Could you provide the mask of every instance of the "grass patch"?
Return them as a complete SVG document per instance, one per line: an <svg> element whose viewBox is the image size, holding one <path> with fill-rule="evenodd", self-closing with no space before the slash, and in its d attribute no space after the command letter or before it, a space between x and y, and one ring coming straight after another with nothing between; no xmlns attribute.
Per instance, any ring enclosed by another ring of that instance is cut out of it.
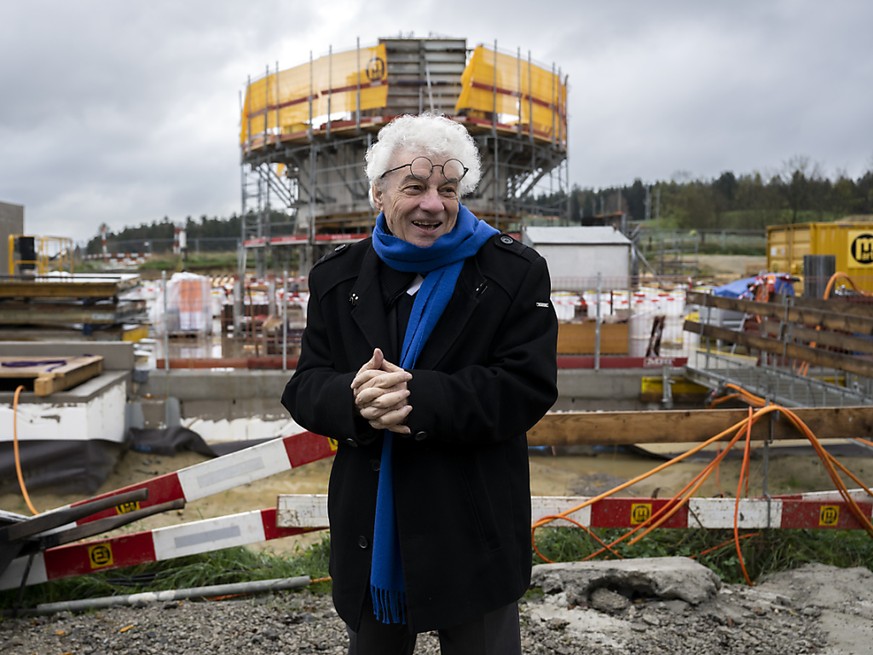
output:
<svg viewBox="0 0 873 655"><path fill-rule="evenodd" d="M0 609L31 608L39 604L89 598L307 575L314 579L328 576L329 536L325 536L321 541L290 556L238 548L61 580L25 588L20 599L18 590L0 591ZM813 562L844 568L861 566L873 570L873 540L864 531L786 530L765 530L741 541L745 566L754 581L767 574L788 570ZM621 545L616 549L623 558L680 556L691 557L712 570L726 583L744 584L731 530L678 530L664 529L655 531L633 547ZM581 529L544 528L537 531L537 545L541 552L554 561L579 561L599 549L599 544ZM596 530L598 537L608 543L622 535L623 530ZM318 593L328 593L330 581L313 584L310 589ZM532 563L539 564L544 561L535 555Z"/></svg>
<svg viewBox="0 0 873 655"><path fill-rule="evenodd" d="M325 537L322 541L291 556L280 555L266 551L255 551L240 547L205 554L146 564L134 567L75 577L26 587L20 599L18 590L7 590L0 592L0 609L29 608L44 603L118 595L126 595L150 591L158 591L308 575L313 579L328 576L329 537ZM330 587L328 583L319 583L310 588L321 593Z"/></svg>

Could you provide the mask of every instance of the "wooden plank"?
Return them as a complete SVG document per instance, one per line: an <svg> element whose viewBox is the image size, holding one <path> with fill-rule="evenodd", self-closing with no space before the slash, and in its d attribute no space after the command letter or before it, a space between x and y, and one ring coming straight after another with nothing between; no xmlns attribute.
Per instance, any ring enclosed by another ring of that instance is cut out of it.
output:
<svg viewBox="0 0 873 655"><path fill-rule="evenodd" d="M762 324L763 331L765 336L779 338L783 324L786 337L791 339L795 342L803 344L815 344L815 347L824 348L833 348L843 352L851 352L873 354L873 341L844 333L824 330L816 330L792 324L784 324L771 319L766 319Z"/></svg>
<svg viewBox="0 0 873 655"><path fill-rule="evenodd" d="M815 309L827 312L861 317L866 318L873 318L873 302L856 302L840 297L833 297L828 300L803 296L795 297L790 300L791 304L799 308ZM873 297L868 298L873 301Z"/></svg>
<svg viewBox="0 0 873 655"><path fill-rule="evenodd" d="M596 321L585 321L578 323L559 323L558 330L557 353L562 354L595 354L596 336ZM627 355L629 350L628 342L629 328L627 321L617 323L601 323L600 330L600 354L605 355Z"/></svg>
<svg viewBox="0 0 873 655"><path fill-rule="evenodd" d="M127 290L134 288L141 282L137 274L123 275L76 275L65 277L41 276L31 278L0 276L0 298L112 298Z"/></svg>
<svg viewBox="0 0 873 655"><path fill-rule="evenodd" d="M859 316L818 309L773 303L758 302L717 296L698 292L687 292L686 302L698 305L703 308L708 307L736 311L752 315L762 316L793 323L798 323L813 328L817 327L864 335L873 335L873 316ZM703 311L700 317L704 317Z"/></svg>
<svg viewBox="0 0 873 655"><path fill-rule="evenodd" d="M103 356L92 356L60 357L0 357L0 377L7 379L33 379L35 395L41 397L48 396L55 392L71 388L87 380L97 376L102 372Z"/></svg>
<svg viewBox="0 0 873 655"><path fill-rule="evenodd" d="M748 333L744 333L710 325L706 325L686 320L682 329L719 340L737 344L806 362L816 366L833 368L868 377L873 377L873 361L854 356L824 351L814 348L767 338Z"/></svg>
<svg viewBox="0 0 873 655"><path fill-rule="evenodd" d="M11 300L5 302L0 313L0 325L38 325L89 324L93 325L102 324L112 325L123 322L144 312L146 308L145 300L103 303L91 305L76 303L46 302L20 302Z"/></svg>
<svg viewBox="0 0 873 655"><path fill-rule="evenodd" d="M601 412L563 412L549 413L527 433L530 446L607 445L622 445L656 443L685 443L702 442L746 418L748 414L747 409L706 409L698 410L613 411ZM873 433L873 406L801 408L791 410L819 437L827 439L860 437L867 438ZM780 415L772 421L774 440L798 439L801 435L784 416ZM752 427L752 439L759 441L769 439L771 420L765 418Z"/></svg>

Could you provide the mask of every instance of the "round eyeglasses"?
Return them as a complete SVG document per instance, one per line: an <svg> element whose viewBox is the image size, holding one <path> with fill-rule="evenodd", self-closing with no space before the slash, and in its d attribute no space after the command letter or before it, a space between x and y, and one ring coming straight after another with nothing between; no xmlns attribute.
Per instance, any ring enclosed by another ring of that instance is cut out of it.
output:
<svg viewBox="0 0 873 655"><path fill-rule="evenodd" d="M462 164L458 159L450 159L442 164L434 164L428 157L420 156L415 158L409 163L387 170L378 178L381 179L391 173L407 167L410 167L410 174L415 178L421 181L427 181L432 175L434 168L440 168L443 179L446 182L456 183L461 181L469 169Z"/></svg>

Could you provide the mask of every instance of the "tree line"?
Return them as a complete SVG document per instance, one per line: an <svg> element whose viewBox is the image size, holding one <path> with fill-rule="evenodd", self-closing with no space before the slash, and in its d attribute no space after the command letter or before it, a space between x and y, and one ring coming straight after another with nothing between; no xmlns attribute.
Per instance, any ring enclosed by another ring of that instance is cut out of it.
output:
<svg viewBox="0 0 873 655"><path fill-rule="evenodd" d="M648 186L638 179L628 186L595 190L574 187L567 203L570 223L591 224L606 215L625 214L632 222L659 219L666 226L684 229L709 230L764 230L768 225L831 221L854 215L873 215L873 169L855 179L840 173L833 179L823 175L819 166L810 164L807 158L797 157L785 164L782 171L770 174L755 172L738 176L728 170L712 180L692 179L686 174L679 174L669 181L660 181Z"/></svg>
<svg viewBox="0 0 873 655"><path fill-rule="evenodd" d="M106 229L105 235L107 248L110 253L135 251L140 252L168 252L172 250L177 225L166 216L161 220L115 230ZM188 216L183 223L189 250L195 244L198 249L208 251L226 251L235 249L241 234L241 217L234 213L229 217L209 217L204 215L197 219ZM89 240L86 247L86 254L101 254L103 245L103 235L99 234Z"/></svg>
<svg viewBox="0 0 873 655"><path fill-rule="evenodd" d="M569 193L555 193L537 197L532 204L542 209L560 207L562 222L572 225L600 224L605 218L621 215L634 222L654 221L657 225L673 229L763 231L768 225L831 221L854 215L873 215L873 169L856 178L840 173L832 179L822 174L821 169L804 157L796 157L785 164L781 171L769 174L757 172L738 175L726 170L715 179L693 179L687 174L676 175L672 180L645 184L639 178L626 186L597 189L573 186ZM229 217L186 217L184 224L189 250L234 250L241 236L241 216L234 214ZM161 220L107 232L106 239L110 253L145 248L154 252L169 251L172 247L176 224L166 216ZM99 254L102 250L102 237L98 234L87 243L87 254ZM287 220L287 215L276 211L275 221Z"/></svg>

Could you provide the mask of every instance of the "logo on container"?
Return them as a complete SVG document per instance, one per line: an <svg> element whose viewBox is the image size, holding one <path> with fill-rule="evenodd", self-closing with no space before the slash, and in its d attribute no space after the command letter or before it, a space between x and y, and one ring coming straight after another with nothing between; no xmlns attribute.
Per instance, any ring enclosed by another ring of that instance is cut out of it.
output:
<svg viewBox="0 0 873 655"><path fill-rule="evenodd" d="M865 265L873 264L873 233L865 232L855 234L850 243L850 253L852 258L860 264Z"/></svg>

